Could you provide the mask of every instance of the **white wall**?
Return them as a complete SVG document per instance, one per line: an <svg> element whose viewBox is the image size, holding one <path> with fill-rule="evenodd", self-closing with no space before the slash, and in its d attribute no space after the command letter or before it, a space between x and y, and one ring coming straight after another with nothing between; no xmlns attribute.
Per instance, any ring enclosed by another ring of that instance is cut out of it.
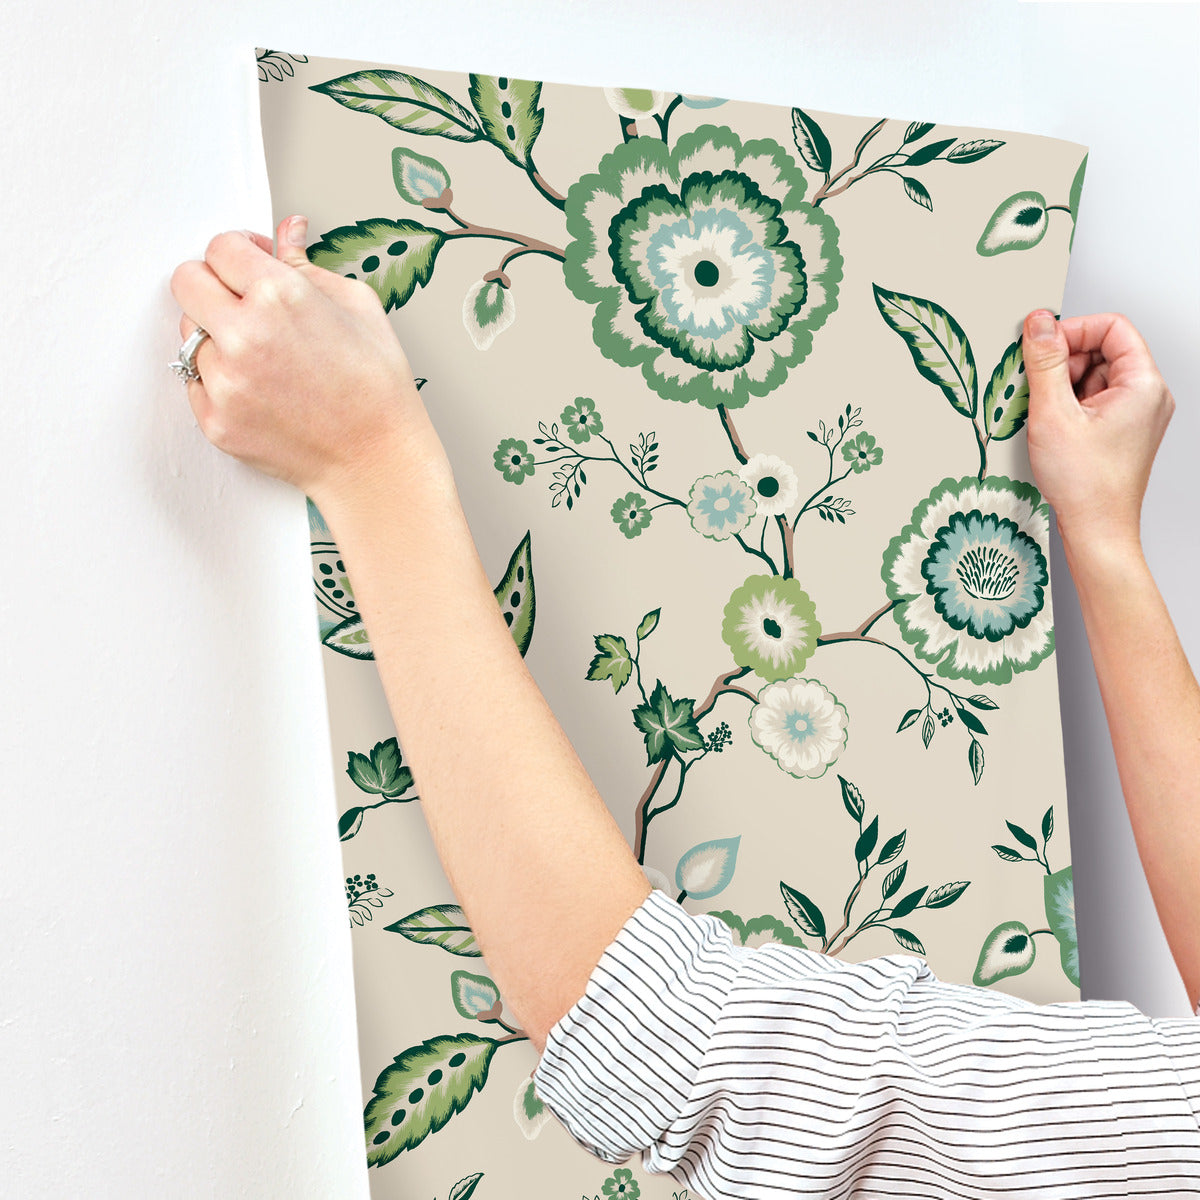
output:
<svg viewBox="0 0 1200 1200"><path fill-rule="evenodd" d="M349 941L333 822L332 779L301 496L218 454L196 430L182 387L164 365L180 344L169 274L223 228L269 229L270 211L257 124L253 47L594 84L636 82L808 107L1023 130L1073 139L1092 146L1064 312L1124 310L1143 331L1179 402L1146 502L1147 553L1193 660L1197 662L1194 448L1197 440L1197 9L1195 5L937 2L816 4L527 0L502 4L288 3L162 5L116 0L102 7L46 0L5 14L0 45L4 123L0 223L5 239L0 486L9 528L0 670L5 823L0 845L0 1189L6 1197L340 1198L365 1196ZM1131 1000L1153 1016L1188 1012L1131 841L1094 677L1061 549L1054 543L1059 660L1086 995Z"/></svg>

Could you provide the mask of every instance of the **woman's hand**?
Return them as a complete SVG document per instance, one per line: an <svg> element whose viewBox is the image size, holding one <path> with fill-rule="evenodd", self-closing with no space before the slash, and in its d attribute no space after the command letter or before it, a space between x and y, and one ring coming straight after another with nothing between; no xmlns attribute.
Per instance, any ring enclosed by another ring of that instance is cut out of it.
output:
<svg viewBox="0 0 1200 1200"><path fill-rule="evenodd" d="M1039 490L1054 509L1064 543L1096 542L1140 545L1140 513L1152 463L1176 405L1142 338L1124 315L1109 313L1072 317L1057 322L1043 309L1026 317L1022 349L1029 382L1028 443L1031 466ZM1038 313L1042 314L1049 336L1038 337Z"/></svg>
<svg viewBox="0 0 1200 1200"><path fill-rule="evenodd" d="M218 448L305 491L317 503L401 459L417 470L442 463L444 452L417 391L412 370L374 290L363 281L351 280L309 263L305 248L306 218L290 216L277 227L279 258L274 257L270 240L254 233L226 232L211 239L203 261L184 261L173 273L170 287L184 312L179 328L184 339L199 325L211 334L200 346L194 362L203 380L187 383L189 400L203 434Z"/></svg>

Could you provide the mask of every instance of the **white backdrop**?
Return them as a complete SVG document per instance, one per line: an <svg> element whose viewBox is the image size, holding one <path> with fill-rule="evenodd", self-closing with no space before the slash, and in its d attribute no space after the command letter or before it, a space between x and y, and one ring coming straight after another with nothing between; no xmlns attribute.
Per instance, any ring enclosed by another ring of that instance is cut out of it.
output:
<svg viewBox="0 0 1200 1200"><path fill-rule="evenodd" d="M841 0L836 4L678 0L406 4L220 1L196 8L116 0L102 8L47 0L6 9L0 42L4 164L0 219L8 249L0 300L3 512L17 517L2 599L0 758L6 807L0 847L0 1191L14 1200L53 1198L366 1197L350 955L302 496L214 451L195 427L182 386L165 367L180 343L169 275L224 228L271 229L258 122L254 47L592 84L641 84L861 115L885 115L1048 134L1092 147L1063 312L1124 311L1142 331L1179 402L1143 510L1146 553L1193 663L1200 663L1194 448L1200 435L1195 347L1200 318L1199 7L1195 4ZM1076 598L1055 536L1055 608L1084 998L1128 999L1153 1016L1189 1012L1136 856Z"/></svg>

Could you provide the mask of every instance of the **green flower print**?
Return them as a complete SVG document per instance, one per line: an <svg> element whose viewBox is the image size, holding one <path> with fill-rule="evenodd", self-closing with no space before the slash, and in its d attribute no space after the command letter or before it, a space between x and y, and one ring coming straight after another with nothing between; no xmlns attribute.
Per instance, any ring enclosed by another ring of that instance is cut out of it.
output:
<svg viewBox="0 0 1200 1200"><path fill-rule="evenodd" d="M632 1171L626 1168L617 1168L601 1187L604 1197L622 1197L626 1200L637 1200L640 1196L640 1187L638 1183L633 1177Z"/></svg>
<svg viewBox="0 0 1200 1200"><path fill-rule="evenodd" d="M882 449L876 446L876 439L864 430L854 438L843 443L842 450L843 457L850 462L855 473L862 473L881 463L883 455Z"/></svg>
<svg viewBox="0 0 1200 1200"><path fill-rule="evenodd" d="M500 471L509 482L521 484L526 476L532 476L535 472L533 455L529 453L526 442L519 439L508 438L502 440L494 453L494 462L496 469Z"/></svg>
<svg viewBox="0 0 1200 1200"><path fill-rule="evenodd" d="M651 523L652 513L647 507L645 498L640 492L630 491L616 501L610 509L613 519L626 537L631 539L637 536Z"/></svg>
<svg viewBox="0 0 1200 1200"><path fill-rule="evenodd" d="M594 401L585 397L580 397L571 405L567 405L560 415L560 419L564 424L571 439L578 444L588 441L593 433L600 433L603 429L602 419L595 409Z"/></svg>
<svg viewBox="0 0 1200 1200"><path fill-rule="evenodd" d="M724 609L722 636L738 665L751 668L769 682L790 678L801 669L814 651L822 627L815 615L815 605L798 581L775 575L756 575L750 577L733 592Z"/></svg>
<svg viewBox="0 0 1200 1200"><path fill-rule="evenodd" d="M734 471L726 471L710 476L703 476L696 480L691 489L687 509L693 527L704 536L717 540L725 540L744 531L754 516L757 508L754 490Z"/></svg>
<svg viewBox="0 0 1200 1200"><path fill-rule="evenodd" d="M848 713L837 697L816 680L790 678L766 685L759 693L748 719L752 739L775 760L783 771L798 778L820 778L840 755L848 741Z"/></svg>
<svg viewBox="0 0 1200 1200"><path fill-rule="evenodd" d="M576 297L595 306L592 337L603 355L624 366L640 366L648 384L666 399L734 409L778 387L811 350L813 334L835 310L842 267L837 228L829 213L803 201L807 181L793 158L771 138L742 141L730 128L710 124L682 134L671 147L658 138L636 137L601 157L597 172L585 175L569 188L565 208L569 240L565 250L564 275Z"/></svg>
<svg viewBox="0 0 1200 1200"><path fill-rule="evenodd" d="M909 524L888 544L880 570L890 599L907 601L895 610L902 637L943 676L1006 684L1015 672L1033 669L1054 650L1053 619L1046 601L1048 578L1046 550L1049 510L1035 486L1000 476L946 478L915 508Z"/></svg>

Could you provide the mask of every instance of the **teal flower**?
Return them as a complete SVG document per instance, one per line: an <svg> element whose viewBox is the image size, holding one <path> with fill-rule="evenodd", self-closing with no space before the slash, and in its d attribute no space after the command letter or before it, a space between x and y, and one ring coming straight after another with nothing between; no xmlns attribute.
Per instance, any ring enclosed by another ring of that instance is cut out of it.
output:
<svg viewBox="0 0 1200 1200"><path fill-rule="evenodd" d="M520 484L526 476L532 476L535 470L533 454L529 453L526 441L510 438L502 440L494 453L494 462L496 469L500 471L509 482Z"/></svg>
<svg viewBox="0 0 1200 1200"><path fill-rule="evenodd" d="M617 1168L601 1187L604 1197L622 1197L626 1200L637 1200L640 1196L640 1187L638 1183L633 1177L632 1171L626 1168Z"/></svg>
<svg viewBox="0 0 1200 1200"><path fill-rule="evenodd" d="M596 411L594 401L585 397L578 397L573 405L566 405L559 417L566 427L569 437L578 444L588 441L593 433L603 432L603 421Z"/></svg>
<svg viewBox="0 0 1200 1200"><path fill-rule="evenodd" d="M798 673L815 649L822 628L816 617L814 604L797 579L772 575L757 575L750 577L733 592L724 609L722 635L737 665L750 668L767 681L783 680Z"/></svg>
<svg viewBox="0 0 1200 1200"><path fill-rule="evenodd" d="M1045 598L1049 581L1046 552L1049 508L1034 485L998 476L946 478L915 508L909 524L889 542L880 570L890 599L906 601L895 612L901 634L920 657L937 664L938 674L980 682L1007 683L1015 672L1034 669L1054 648L1053 618Z"/></svg>
<svg viewBox="0 0 1200 1200"><path fill-rule="evenodd" d="M710 476L703 476L696 480L690 491L687 509L693 527L704 536L717 540L724 540L742 532L754 517L757 507L753 488L735 472L727 471Z"/></svg>
<svg viewBox="0 0 1200 1200"><path fill-rule="evenodd" d="M865 431L860 433L854 438L843 443L842 448L843 457L850 462L855 473L861 473L869 470L871 466L880 464L883 456L882 449L876 446L876 439Z"/></svg>
<svg viewBox="0 0 1200 1200"><path fill-rule="evenodd" d="M630 491L616 501L609 510L613 519L626 537L631 539L639 535L652 521L652 513L647 507L645 498L640 492Z"/></svg>
<svg viewBox="0 0 1200 1200"><path fill-rule="evenodd" d="M842 267L836 224L827 212L803 201L807 183L798 165L781 144L765 138L743 142L730 128L708 124L680 135L671 148L658 138L636 137L601 157L596 173L583 175L568 191L565 209L570 240L565 250L564 277L575 296L594 306L593 337L602 354L621 365L639 367L648 384L665 399L736 408L777 388L811 349L813 332L824 324L836 306Z"/></svg>

